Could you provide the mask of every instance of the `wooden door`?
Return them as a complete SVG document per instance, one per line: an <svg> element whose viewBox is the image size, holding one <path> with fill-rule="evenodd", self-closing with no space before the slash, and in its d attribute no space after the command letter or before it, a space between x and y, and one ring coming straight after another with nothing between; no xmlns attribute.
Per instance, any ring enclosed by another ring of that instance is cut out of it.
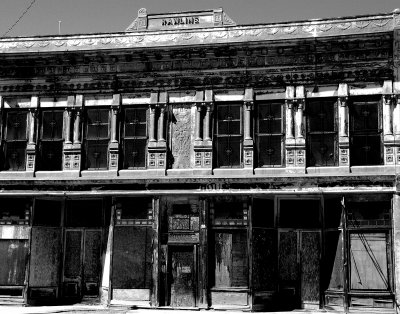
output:
<svg viewBox="0 0 400 314"><path fill-rule="evenodd" d="M174 247L169 247L169 270L170 276L170 306L177 307L192 307L196 306L196 294L195 294L197 282L196 278L195 261L196 255L195 246L176 246Z"/></svg>
<svg viewBox="0 0 400 314"><path fill-rule="evenodd" d="M64 260L63 281L63 296L66 298L81 298L87 296L98 296L101 267L101 230L67 229L65 233Z"/></svg>
<svg viewBox="0 0 400 314"><path fill-rule="evenodd" d="M279 231L279 288L282 304L285 309L289 309L309 307L318 307L320 300L320 267L321 245L321 231L292 230L290 231Z"/></svg>
<svg viewBox="0 0 400 314"><path fill-rule="evenodd" d="M300 231L300 244L301 248L300 253L301 285L301 298L302 308L318 308L320 301L320 267L321 245L321 233L318 231Z"/></svg>

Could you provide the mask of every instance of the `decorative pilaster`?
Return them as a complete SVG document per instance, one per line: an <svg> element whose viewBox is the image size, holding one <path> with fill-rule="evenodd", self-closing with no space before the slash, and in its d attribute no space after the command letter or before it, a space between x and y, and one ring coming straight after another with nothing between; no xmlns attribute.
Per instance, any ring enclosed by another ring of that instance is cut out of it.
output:
<svg viewBox="0 0 400 314"><path fill-rule="evenodd" d="M346 172L350 172L350 162L349 139L349 124L348 95L348 84L339 84L338 93L338 98L337 105L338 103L339 126L339 166Z"/></svg>
<svg viewBox="0 0 400 314"><path fill-rule="evenodd" d="M395 142L395 138L393 134L393 94L392 81L384 81L382 95L382 99L383 127L384 149L384 165L395 165L395 152L396 148Z"/></svg>
<svg viewBox="0 0 400 314"><path fill-rule="evenodd" d="M31 102L30 107L28 115L28 141L26 151L26 171L34 173L35 172L36 158L36 146L35 135L37 110L39 100L37 96L31 96Z"/></svg>
<svg viewBox="0 0 400 314"><path fill-rule="evenodd" d="M254 103L254 92L252 88L245 89L244 102L244 139L243 144L244 164L244 168L254 169L253 163L254 147L253 139L251 132L251 114L253 109Z"/></svg>
<svg viewBox="0 0 400 314"><path fill-rule="evenodd" d="M164 175L167 165L167 148L165 136L165 117L167 108L168 96L166 92L160 93L152 93L150 101L150 125L149 134L148 157L148 169L153 169L158 171L160 175ZM156 124L157 126L157 133L156 130ZM156 137L156 132L157 134L157 140Z"/></svg>
<svg viewBox="0 0 400 314"><path fill-rule="evenodd" d="M111 108L111 140L109 146L109 170L114 172L118 171L119 149L119 145L117 136L118 132L118 114L120 107L121 102L121 98L120 94L113 94L113 100Z"/></svg>
<svg viewBox="0 0 400 314"><path fill-rule="evenodd" d="M199 138L199 140L194 141L194 153L195 157L194 164L194 172L198 174L211 174L212 170L212 147L211 124L211 117L213 109L213 105L214 97L212 90L208 90L204 91L198 91L196 94L196 112L199 111L199 122L198 127L200 130L202 125L203 132L203 136L201 139L201 132ZM204 112L204 115L202 116L201 112ZM197 131L197 125L196 128Z"/></svg>
<svg viewBox="0 0 400 314"><path fill-rule="evenodd" d="M81 134L81 113L83 102L83 95L78 95L75 97L70 95L68 98L66 112L67 110L66 116L67 114L66 123L66 132L70 133L65 135L66 140L64 144L64 158L63 171L73 171L79 175L81 168L81 142L80 138ZM71 140L71 134L70 130L67 131L73 124L72 133L72 143Z"/></svg>
<svg viewBox="0 0 400 314"><path fill-rule="evenodd" d="M287 86L286 91L285 107L286 125L285 149L286 151L286 167L289 168L295 167L295 142L293 128L293 109L295 101L294 99L295 95L295 90L293 86Z"/></svg>

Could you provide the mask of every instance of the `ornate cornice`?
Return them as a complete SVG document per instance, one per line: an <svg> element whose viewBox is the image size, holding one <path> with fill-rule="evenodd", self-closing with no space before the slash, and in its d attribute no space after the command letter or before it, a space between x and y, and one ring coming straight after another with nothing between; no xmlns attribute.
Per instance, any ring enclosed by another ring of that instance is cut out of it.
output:
<svg viewBox="0 0 400 314"><path fill-rule="evenodd" d="M268 41L335 36L353 35L384 32L388 32L400 27L400 18L398 14L388 14L382 15L344 18L258 25L219 27L207 29L159 31L155 32L143 32L98 34L86 35L49 36L40 37L8 38L0 40L0 53L6 54L10 53L53 52L111 49L170 47L180 45L202 45Z"/></svg>

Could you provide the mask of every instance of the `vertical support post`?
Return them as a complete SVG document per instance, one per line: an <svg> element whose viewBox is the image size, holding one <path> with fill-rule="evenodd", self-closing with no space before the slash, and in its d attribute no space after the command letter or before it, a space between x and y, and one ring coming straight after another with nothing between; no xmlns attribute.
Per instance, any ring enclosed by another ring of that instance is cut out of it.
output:
<svg viewBox="0 0 400 314"><path fill-rule="evenodd" d="M201 119L202 103L196 103L195 122L195 141L202 141L201 132L200 134L201 129L200 127Z"/></svg>
<svg viewBox="0 0 400 314"><path fill-rule="evenodd" d="M204 199L200 199L200 229L199 266L199 287L200 293L199 308L208 309L209 305L209 301L208 294L209 296L208 287L208 253L209 249L208 244L208 202Z"/></svg>
<svg viewBox="0 0 400 314"><path fill-rule="evenodd" d="M249 174L253 174L253 167L254 169L253 161L254 145L252 136L251 131L251 113L253 109L254 103L254 92L252 88L246 88L244 96L244 131L243 133L244 137L243 146L244 164L244 168L249 169Z"/></svg>
<svg viewBox="0 0 400 314"><path fill-rule="evenodd" d="M161 215L160 204L160 200L158 197L153 199L153 217L154 217L152 226L153 230L153 242L152 240L153 248L153 252L152 259L153 263L152 276L151 303L152 307L158 307L160 300L160 277L161 273L160 268L161 266L159 261L160 251L160 223Z"/></svg>
<svg viewBox="0 0 400 314"><path fill-rule="evenodd" d="M65 109L65 137L64 135L65 140L65 144L72 144L71 137L71 120L72 115L71 108L74 106L75 98L74 96L68 96L67 101L67 106Z"/></svg>
<svg viewBox="0 0 400 314"><path fill-rule="evenodd" d="M28 116L28 121L29 125L28 132L28 141L26 149L26 171L33 174L35 172L36 160L36 143L35 139L37 108L38 108L39 100L37 96L32 96Z"/></svg>
<svg viewBox="0 0 400 314"><path fill-rule="evenodd" d="M155 109L154 105L150 105L149 108L150 114L149 123L150 121L149 130L149 141L152 142L156 142L155 135Z"/></svg>
<svg viewBox="0 0 400 314"><path fill-rule="evenodd" d="M210 126L212 107L212 103L207 103L206 106L206 111L204 120L203 135L203 140L206 141L211 141L210 132Z"/></svg>
<svg viewBox="0 0 400 314"><path fill-rule="evenodd" d="M344 295L344 312L348 314L349 308L349 266L348 259L349 261L348 250L348 246L347 223L347 213L345 205L345 199L343 196L342 201L342 243L343 273Z"/></svg>
<svg viewBox="0 0 400 314"><path fill-rule="evenodd" d="M246 199L248 208L247 217L247 224L248 222L247 230L248 240L247 238L248 243L248 247L249 265L248 264L249 274L248 280L249 284L249 300L250 310L254 309L253 308L254 299L253 278L253 235L252 216L253 218L252 211L252 198L248 198Z"/></svg>
<svg viewBox="0 0 400 314"><path fill-rule="evenodd" d="M73 139L73 144L81 144L80 136L80 132L81 110L82 109L78 108L76 109L75 110L74 130Z"/></svg>
<svg viewBox="0 0 400 314"><path fill-rule="evenodd" d="M395 169L396 172L400 171L400 167L397 166L400 165L400 81L395 82L393 82L393 107L394 105L393 112L393 133L395 146L394 161L396 166Z"/></svg>
<svg viewBox="0 0 400 314"><path fill-rule="evenodd" d="M112 283L111 279L112 275L112 266L113 244L113 234L114 230L115 212L115 206L114 201L111 207L111 216L110 223L108 231L107 244L105 255L104 264L102 273L101 292L101 303L105 305L110 305L112 294Z"/></svg>
<svg viewBox="0 0 400 314"><path fill-rule="evenodd" d="M285 99L286 107L286 139L292 139L294 138L293 131L293 101L295 96L294 93L295 91L293 86L288 86L286 89L286 101Z"/></svg>
<svg viewBox="0 0 400 314"><path fill-rule="evenodd" d="M304 109L304 103L305 103L304 99L301 99L297 100L297 109L295 115L295 135L296 139L303 139L304 137L304 133L303 135L304 129L303 123Z"/></svg>
<svg viewBox="0 0 400 314"><path fill-rule="evenodd" d="M118 122L117 118L120 107L121 101L121 94L114 94L111 109L111 140L109 144L109 170L113 172L116 176L118 169L119 151L118 134Z"/></svg>
<svg viewBox="0 0 400 314"><path fill-rule="evenodd" d="M400 206L399 183L399 176L396 179L396 192L393 196L392 209L393 235L393 239L392 241L393 245L393 249L394 257L393 255L394 267L394 276L395 280L394 284L395 290L395 304L400 304ZM397 311L398 314L398 308Z"/></svg>
<svg viewBox="0 0 400 314"><path fill-rule="evenodd" d="M306 166L306 146L304 132L305 132L304 123L304 116L305 102L306 92L304 86L297 86L295 94L297 107L295 118L295 148L296 158L295 163L297 168L300 173L304 173Z"/></svg>
<svg viewBox="0 0 400 314"><path fill-rule="evenodd" d="M339 117L339 167L342 171L346 173L350 171L350 162L349 139L349 117L348 100L349 90L347 84L339 84L338 91L338 98L337 105Z"/></svg>
<svg viewBox="0 0 400 314"><path fill-rule="evenodd" d="M395 165L395 151L397 147L395 147L395 138L393 134L393 84L391 80L387 80L383 82L382 92L383 122L384 156L384 165Z"/></svg>
<svg viewBox="0 0 400 314"><path fill-rule="evenodd" d="M165 111L166 104L161 104L159 105L160 109L160 114L158 120L158 141L161 142L165 142L164 131Z"/></svg>

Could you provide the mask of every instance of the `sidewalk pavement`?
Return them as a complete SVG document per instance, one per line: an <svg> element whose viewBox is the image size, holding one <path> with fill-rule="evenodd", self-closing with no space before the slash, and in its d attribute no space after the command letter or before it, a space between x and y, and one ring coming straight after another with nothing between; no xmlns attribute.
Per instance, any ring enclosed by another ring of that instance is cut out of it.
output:
<svg viewBox="0 0 400 314"><path fill-rule="evenodd" d="M130 307L109 307L102 305L83 305L78 304L74 305L54 306L20 306L14 305L10 306L4 305L0 305L0 314L38 314L61 313L66 313L81 314L85 313L120 314L192 314L204 312L200 314L236 314L243 313L242 311L222 310L191 310L169 309L133 309ZM328 311L321 309L323 310L301 310L273 312L257 312L255 313L274 314L338 314L344 312L332 311ZM377 314L374 312L362 311L362 314Z"/></svg>

